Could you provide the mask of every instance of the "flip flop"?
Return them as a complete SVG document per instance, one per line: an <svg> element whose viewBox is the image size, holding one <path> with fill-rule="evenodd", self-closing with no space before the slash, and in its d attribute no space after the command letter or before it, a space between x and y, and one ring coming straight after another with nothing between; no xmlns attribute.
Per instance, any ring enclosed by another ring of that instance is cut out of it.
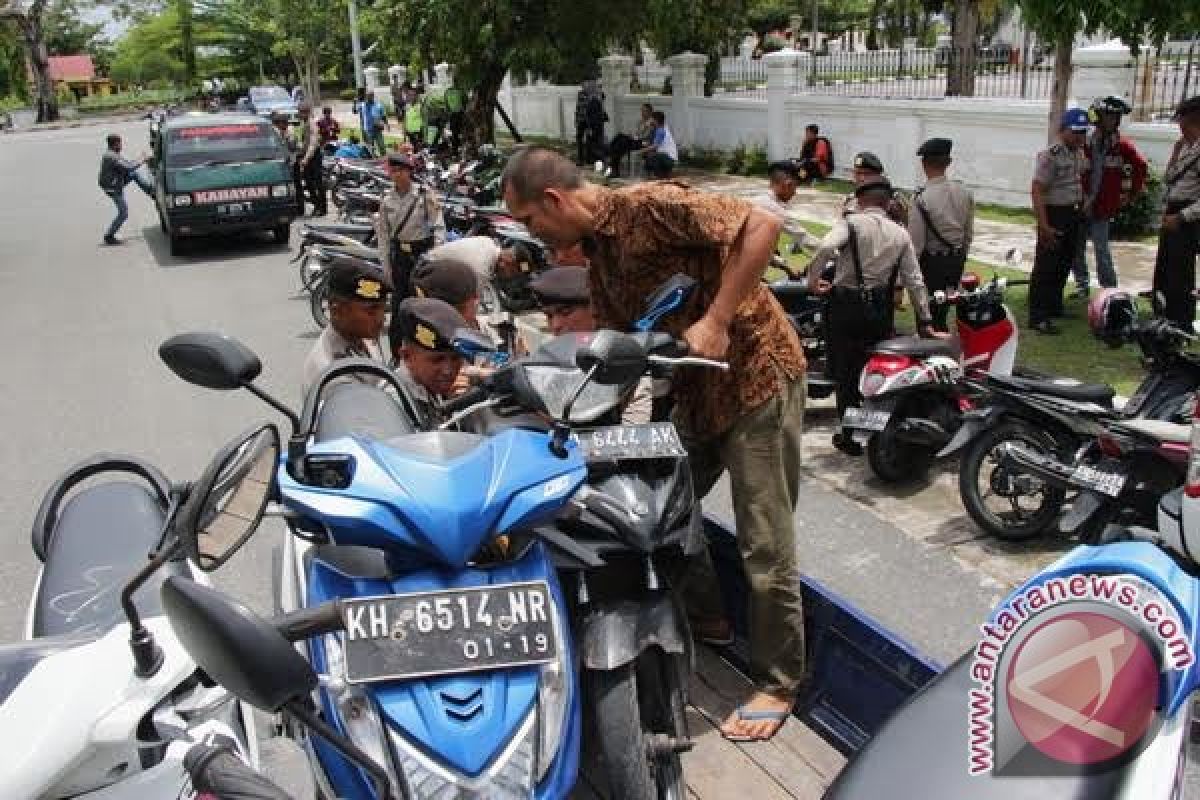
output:
<svg viewBox="0 0 1200 800"><path fill-rule="evenodd" d="M770 736L765 737L743 736L727 734L719 727L722 737L731 742L740 743L763 741L768 741L781 730L782 726L791 715L791 709L777 711L767 710L754 711L748 709L744 706L740 706L734 711L740 721L761 721L765 720L781 722Z"/></svg>

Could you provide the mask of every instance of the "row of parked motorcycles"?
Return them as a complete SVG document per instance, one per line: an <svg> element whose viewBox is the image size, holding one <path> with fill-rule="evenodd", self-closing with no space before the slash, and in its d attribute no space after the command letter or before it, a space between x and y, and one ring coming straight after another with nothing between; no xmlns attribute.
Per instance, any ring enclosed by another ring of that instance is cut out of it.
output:
<svg viewBox="0 0 1200 800"><path fill-rule="evenodd" d="M936 293L932 301L955 309L955 339L892 338L878 343L860 377L863 407L848 409L841 423L864 448L872 473L887 484L922 480L938 460L958 455L960 496L970 518L989 534L1010 541L1026 540L1055 530L1092 542L1111 523L1153 525L1159 496L1184 483L1192 408L1200 381L1200 356L1188 350L1197 337L1159 317L1142 318L1137 295L1109 289L1090 301L1088 322L1098 341L1113 349L1132 344L1139 349L1145 376L1130 398L1118 402L1114 387L1043 374L1017 366L1019 331L1003 299L1006 288L1024 282L966 274L957 290ZM825 346L821 325L823 301L797 279L770 284L803 339L810 363L810 396L828 396L833 387L822 373ZM1020 254L1011 252L1009 263L1019 265ZM1141 297L1158 309L1157 297Z"/></svg>

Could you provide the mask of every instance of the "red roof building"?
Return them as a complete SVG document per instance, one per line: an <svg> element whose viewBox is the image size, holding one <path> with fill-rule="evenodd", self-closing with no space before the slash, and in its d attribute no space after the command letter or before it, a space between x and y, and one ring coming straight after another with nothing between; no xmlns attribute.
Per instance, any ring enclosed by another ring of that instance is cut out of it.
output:
<svg viewBox="0 0 1200 800"><path fill-rule="evenodd" d="M95 79L96 71L90 55L52 56L48 57L50 78L55 81L90 81Z"/></svg>

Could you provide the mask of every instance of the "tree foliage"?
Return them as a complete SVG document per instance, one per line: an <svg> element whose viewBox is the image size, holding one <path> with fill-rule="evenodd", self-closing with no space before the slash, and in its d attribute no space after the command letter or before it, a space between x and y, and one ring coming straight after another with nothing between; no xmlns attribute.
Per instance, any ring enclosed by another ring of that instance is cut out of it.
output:
<svg viewBox="0 0 1200 800"><path fill-rule="evenodd" d="M15 24L10 21L0 20L0 99L11 97L28 100L28 93L25 66L25 51Z"/></svg>

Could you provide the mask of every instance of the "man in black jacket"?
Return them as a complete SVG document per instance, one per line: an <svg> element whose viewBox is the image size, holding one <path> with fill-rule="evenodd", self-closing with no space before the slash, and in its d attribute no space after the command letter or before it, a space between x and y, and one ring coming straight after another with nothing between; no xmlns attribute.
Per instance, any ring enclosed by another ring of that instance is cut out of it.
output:
<svg viewBox="0 0 1200 800"><path fill-rule="evenodd" d="M117 209L117 214L102 238L106 245L115 245L121 243L116 237L116 233L128 218L128 208L124 192L125 187L130 181L135 182L153 201L154 197L154 186L152 181L140 173L140 168L148 160L147 156L136 162L121 157L122 141L120 135L110 134L107 138L107 149L102 157L98 180L99 185L103 192L113 200Z"/></svg>

